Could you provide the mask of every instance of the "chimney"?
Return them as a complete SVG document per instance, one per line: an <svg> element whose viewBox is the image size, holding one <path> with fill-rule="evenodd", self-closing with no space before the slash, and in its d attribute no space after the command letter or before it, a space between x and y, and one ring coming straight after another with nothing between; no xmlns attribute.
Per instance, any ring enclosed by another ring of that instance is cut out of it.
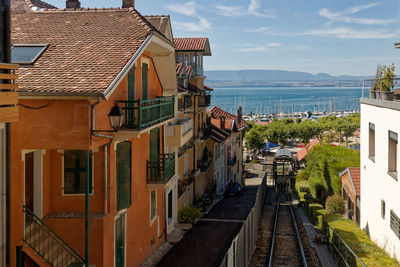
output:
<svg viewBox="0 0 400 267"><path fill-rule="evenodd" d="M79 0L67 0L66 3L66 8L81 8L81 2L80 4Z"/></svg>
<svg viewBox="0 0 400 267"><path fill-rule="evenodd" d="M135 9L135 0L122 0L122 8L129 8L131 7Z"/></svg>
<svg viewBox="0 0 400 267"><path fill-rule="evenodd" d="M221 129L225 129L225 117L220 117L220 125Z"/></svg>
<svg viewBox="0 0 400 267"><path fill-rule="evenodd" d="M239 106L237 114L238 122L238 124L240 124L242 120L242 108L243 107Z"/></svg>

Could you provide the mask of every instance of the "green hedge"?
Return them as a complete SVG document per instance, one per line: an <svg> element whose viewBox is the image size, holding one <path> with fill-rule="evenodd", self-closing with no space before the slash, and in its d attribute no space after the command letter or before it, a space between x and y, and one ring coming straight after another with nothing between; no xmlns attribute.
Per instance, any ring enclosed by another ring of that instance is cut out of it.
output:
<svg viewBox="0 0 400 267"><path fill-rule="evenodd" d="M351 220L345 219L340 214L327 214L326 211L321 204L315 203L310 203L305 205L304 210L312 222L321 232L326 233L328 232L328 224L342 239L363 262L367 266L400 266L396 259L392 258L383 250L373 243L365 232L361 230L357 224Z"/></svg>

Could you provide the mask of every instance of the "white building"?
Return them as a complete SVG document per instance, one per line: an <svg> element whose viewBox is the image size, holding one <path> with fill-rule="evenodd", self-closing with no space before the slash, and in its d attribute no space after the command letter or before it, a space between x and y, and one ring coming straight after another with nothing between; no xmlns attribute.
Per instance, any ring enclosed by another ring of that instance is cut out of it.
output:
<svg viewBox="0 0 400 267"><path fill-rule="evenodd" d="M400 123L396 122L400 115L400 102L375 99L361 98L361 105L361 196L361 222L360 227L369 233L371 239L390 254L398 259L400 258L400 185L398 169L399 169L399 156L398 137L400 133Z"/></svg>

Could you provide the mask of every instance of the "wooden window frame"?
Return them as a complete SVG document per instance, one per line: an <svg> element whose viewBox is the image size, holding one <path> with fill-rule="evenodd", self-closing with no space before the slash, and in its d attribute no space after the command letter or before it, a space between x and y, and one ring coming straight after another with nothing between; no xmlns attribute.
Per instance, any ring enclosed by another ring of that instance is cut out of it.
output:
<svg viewBox="0 0 400 267"><path fill-rule="evenodd" d="M61 169L62 175L62 196L83 196L86 194L84 193L66 193L65 190L65 151L88 151L86 150L63 150L62 153L62 171ZM94 153L95 152L91 151L91 189L89 193L90 197L94 195L95 182L94 184Z"/></svg>

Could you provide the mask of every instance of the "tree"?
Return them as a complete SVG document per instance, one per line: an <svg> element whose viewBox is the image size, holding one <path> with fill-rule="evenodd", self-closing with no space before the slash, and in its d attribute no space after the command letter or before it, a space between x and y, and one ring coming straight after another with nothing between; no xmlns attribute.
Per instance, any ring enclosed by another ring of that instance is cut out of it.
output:
<svg viewBox="0 0 400 267"><path fill-rule="evenodd" d="M265 132L261 130L257 127L253 127L245 136L246 145L249 149L253 151L256 150L260 150L264 147L265 143Z"/></svg>
<svg viewBox="0 0 400 267"><path fill-rule="evenodd" d="M277 121L272 121L268 126L266 133L266 137L267 137L269 141L277 142L283 147L287 142L287 140L291 137L293 130L292 132L292 128L293 120L292 123L291 123L287 121L279 120Z"/></svg>
<svg viewBox="0 0 400 267"><path fill-rule="evenodd" d="M321 131L321 127L318 123L311 120L307 120L295 125L295 133L296 137L300 139L300 141L306 145L309 141L309 140L318 135Z"/></svg>

